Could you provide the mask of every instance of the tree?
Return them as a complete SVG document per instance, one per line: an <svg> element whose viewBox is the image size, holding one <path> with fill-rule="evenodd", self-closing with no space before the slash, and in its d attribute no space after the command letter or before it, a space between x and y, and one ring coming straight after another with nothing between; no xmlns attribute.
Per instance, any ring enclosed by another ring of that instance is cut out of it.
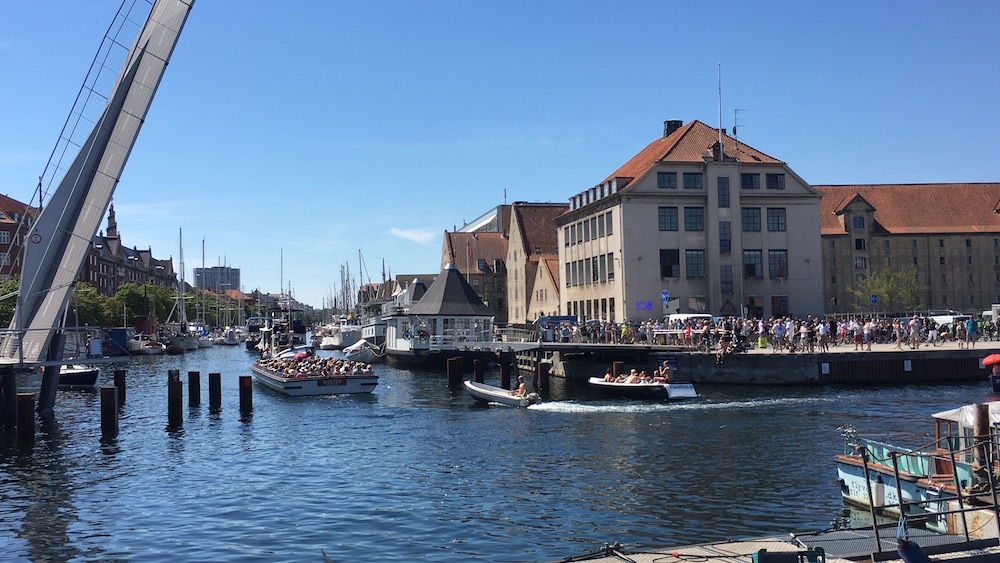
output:
<svg viewBox="0 0 1000 563"><path fill-rule="evenodd" d="M0 300L0 326L8 327L13 317L17 299L16 299L19 286L19 279L15 278L0 281L0 297L7 297L4 299Z"/></svg>
<svg viewBox="0 0 1000 563"><path fill-rule="evenodd" d="M895 270L887 267L880 269L872 275L856 283L856 287L847 289L857 300L858 308L862 310L870 307L870 295L878 295L878 309L885 311L900 312L914 310L921 307L920 296L925 290L917 281L917 271L912 268L905 270Z"/></svg>

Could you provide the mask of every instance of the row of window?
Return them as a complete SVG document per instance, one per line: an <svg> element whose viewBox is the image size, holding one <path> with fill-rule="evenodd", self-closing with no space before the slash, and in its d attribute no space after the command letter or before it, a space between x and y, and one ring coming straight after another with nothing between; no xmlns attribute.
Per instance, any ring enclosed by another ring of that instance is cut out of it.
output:
<svg viewBox="0 0 1000 563"><path fill-rule="evenodd" d="M855 258L855 269L866 269L868 261L867 257L859 256ZM974 264L973 257L968 255L966 258L966 264L970 266ZM831 255L830 264L831 267L836 267L836 257ZM939 258L939 265L946 266L946 261L944 255ZM918 257L914 256L912 259L912 266L919 266ZM994 265L1000 265L1000 256L994 256ZM891 266L892 264L891 257L886 257L885 261L887 266Z"/></svg>
<svg viewBox="0 0 1000 563"><path fill-rule="evenodd" d="M570 315L576 316L582 320L606 320L612 322L616 322L615 304L615 299L612 297L599 299L576 301L571 301L567 303L567 308Z"/></svg>
<svg viewBox="0 0 1000 563"><path fill-rule="evenodd" d="M564 246L569 247L567 246L584 243L583 242L605 237L613 234L613 219L612 210L587 219L586 219L564 227Z"/></svg>
<svg viewBox="0 0 1000 563"><path fill-rule="evenodd" d="M660 231L679 231L679 207L658 206L658 225ZM683 207L685 231L704 231L704 207ZM761 208L755 207L747 207L741 209L742 228L743 232L760 232L762 227L761 218ZM767 228L768 232L786 232L786 208L766 208ZM730 222L720 222L720 239L731 240L731 231ZM723 224L725 232L723 237Z"/></svg>
<svg viewBox="0 0 1000 563"><path fill-rule="evenodd" d="M678 188L678 172L657 172L657 187L663 189L671 189ZM681 177L683 188L688 189L703 189L703 174L699 172L684 172ZM761 173L741 173L741 190L759 190L761 186ZM766 189L781 190L785 189L785 175L781 173L766 173L765 178ZM729 177L718 177L725 180L725 188L728 193L729 187ZM718 187L722 188L722 181Z"/></svg>
<svg viewBox="0 0 1000 563"><path fill-rule="evenodd" d="M613 252L595 257L565 263L565 287L571 287L613 281L615 277L615 270Z"/></svg>
<svg viewBox="0 0 1000 563"><path fill-rule="evenodd" d="M680 249L660 249L660 278L682 278L680 266ZM685 250L685 278L706 278L706 256L704 250ZM768 267L768 277L774 279L788 277L788 251L784 249L767 251ZM744 279L763 278L763 250L743 250L743 267ZM724 264L720 278L731 287L733 278L732 267Z"/></svg>
<svg viewBox="0 0 1000 563"><path fill-rule="evenodd" d="M854 245L856 250L865 250L867 246L867 239L861 238L854 238ZM883 248L887 249L891 249L891 241L887 239L883 239ZM972 248L972 238L965 238L965 247ZM832 239L829 242L830 250L836 250L836 240ZM993 238L993 247L1000 247L1000 238ZM911 239L911 248L918 248L918 239ZM854 217L856 226L860 220L862 226L864 221L864 217ZM945 239L939 239L939 248L945 248Z"/></svg>

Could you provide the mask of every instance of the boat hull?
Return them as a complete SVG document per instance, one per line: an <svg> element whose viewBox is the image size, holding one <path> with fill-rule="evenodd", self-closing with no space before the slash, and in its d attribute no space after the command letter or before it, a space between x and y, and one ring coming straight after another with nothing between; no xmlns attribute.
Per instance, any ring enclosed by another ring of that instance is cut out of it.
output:
<svg viewBox="0 0 1000 563"><path fill-rule="evenodd" d="M96 367L80 366L63 366L60 371L57 388L60 390L92 390L96 388L100 370Z"/></svg>
<svg viewBox="0 0 1000 563"><path fill-rule="evenodd" d="M498 403L516 407L526 407L539 402L538 394L532 393L525 397L519 397L512 395L510 391L497 387L471 381L465 381L464 384L469 394L478 401L486 403Z"/></svg>
<svg viewBox="0 0 1000 563"><path fill-rule="evenodd" d="M333 376L319 376L285 377L281 374L265 368L255 363L250 366L256 382L276 392L291 396L309 396L351 394L371 394L378 384L379 376L373 373L361 374L345 374Z"/></svg>
<svg viewBox="0 0 1000 563"><path fill-rule="evenodd" d="M588 381L592 389L598 390L606 395L619 398L650 400L681 400L694 398L698 396L693 385L689 383L625 383L609 382L599 377L591 377Z"/></svg>

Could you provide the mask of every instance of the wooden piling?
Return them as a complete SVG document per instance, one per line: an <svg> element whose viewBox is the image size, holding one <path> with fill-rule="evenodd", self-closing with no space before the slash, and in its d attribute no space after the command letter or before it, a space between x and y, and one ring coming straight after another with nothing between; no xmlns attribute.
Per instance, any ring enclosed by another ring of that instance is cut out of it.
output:
<svg viewBox="0 0 1000 563"><path fill-rule="evenodd" d="M170 370L172 376L176 375L176 380L172 377L168 382L168 425L172 427L179 427L183 425L183 383L179 378L179 370Z"/></svg>
<svg viewBox="0 0 1000 563"><path fill-rule="evenodd" d="M119 406L118 401L122 387L116 386L101 386L100 391L101 431L103 440L112 440L118 435L119 429L118 422ZM116 379L117 381L119 371L124 375L123 370L116 370Z"/></svg>
<svg viewBox="0 0 1000 563"><path fill-rule="evenodd" d="M535 387L539 392L547 392L549 389L549 371L548 364L542 362L540 357L538 362L536 362Z"/></svg>
<svg viewBox="0 0 1000 563"><path fill-rule="evenodd" d="M200 371L188 371L189 397L189 407L199 407L201 394L200 391Z"/></svg>
<svg viewBox="0 0 1000 563"><path fill-rule="evenodd" d="M239 394L240 406L240 412L242 416L247 416L251 414L253 409L252 390L253 383L252 376L246 375L239 376L239 386L240 390Z"/></svg>
<svg viewBox="0 0 1000 563"><path fill-rule="evenodd" d="M180 370L176 369L168 370L168 382L175 381L180 381Z"/></svg>
<svg viewBox="0 0 1000 563"><path fill-rule="evenodd" d="M126 371L123 369L116 369L114 373L114 385L117 390L117 406L119 407L125 404L126 396L126 386L125 381Z"/></svg>
<svg viewBox="0 0 1000 563"><path fill-rule="evenodd" d="M17 439L19 446L25 447L29 447L34 444L35 434L35 393L17 393L16 399L17 433Z"/></svg>
<svg viewBox="0 0 1000 563"><path fill-rule="evenodd" d="M446 360L447 378L449 387L456 387L462 385L462 361L460 357L453 357Z"/></svg>
<svg viewBox="0 0 1000 563"><path fill-rule="evenodd" d="M221 383L221 373L208 373L209 383L209 411L216 412L220 411L222 406Z"/></svg>
<svg viewBox="0 0 1000 563"><path fill-rule="evenodd" d="M11 370L5 370L4 374L0 374L0 397L2 397L2 404L0 404L0 411L2 415L0 422L7 433L14 434L16 430L16 397L17 393L16 374Z"/></svg>
<svg viewBox="0 0 1000 563"><path fill-rule="evenodd" d="M500 352L501 364L500 362L501 380L501 388L506 389L510 389L511 373L516 367L516 360L513 350Z"/></svg>
<svg viewBox="0 0 1000 563"><path fill-rule="evenodd" d="M484 370L483 361L476 357L473 361L474 381L478 383L484 383Z"/></svg>

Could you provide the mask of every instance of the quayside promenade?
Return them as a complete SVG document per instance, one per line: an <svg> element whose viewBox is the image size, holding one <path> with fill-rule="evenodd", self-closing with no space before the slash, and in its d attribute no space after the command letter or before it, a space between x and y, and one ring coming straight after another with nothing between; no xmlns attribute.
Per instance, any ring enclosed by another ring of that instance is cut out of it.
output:
<svg viewBox="0 0 1000 563"><path fill-rule="evenodd" d="M922 345L914 350L905 344L897 351L894 343L866 345L859 352L853 344L830 345L828 352L790 352L752 346L747 352L727 354L719 361L716 353L675 346L638 344L534 343L517 351L520 370L532 372L538 359L542 357L542 368L551 363L550 375L583 382L589 377L603 374L613 361L623 361L628 368L652 369L666 359L673 364L682 378L697 383L762 385L920 383L942 383L986 379L990 370L982 367L980 361L989 354L1000 352L1000 341L979 341L973 349L960 349L955 341L936 346Z"/></svg>

